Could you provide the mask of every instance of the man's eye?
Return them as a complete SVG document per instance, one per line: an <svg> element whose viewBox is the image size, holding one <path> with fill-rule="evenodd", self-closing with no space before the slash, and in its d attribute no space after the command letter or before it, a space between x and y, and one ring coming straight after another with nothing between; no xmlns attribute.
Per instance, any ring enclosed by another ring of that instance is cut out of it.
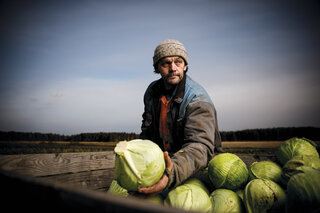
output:
<svg viewBox="0 0 320 213"><path fill-rule="evenodd" d="M164 66L165 67L170 65L170 62L163 62L162 61L161 66Z"/></svg>

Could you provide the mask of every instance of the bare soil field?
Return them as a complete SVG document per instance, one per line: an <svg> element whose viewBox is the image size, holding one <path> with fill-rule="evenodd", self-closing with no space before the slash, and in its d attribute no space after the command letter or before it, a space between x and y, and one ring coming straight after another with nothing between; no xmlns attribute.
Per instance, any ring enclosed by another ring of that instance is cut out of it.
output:
<svg viewBox="0 0 320 213"><path fill-rule="evenodd" d="M272 148L270 149L278 148L281 144L284 141L223 141L222 143L222 147L225 148L245 148L263 149Z"/></svg>
<svg viewBox="0 0 320 213"><path fill-rule="evenodd" d="M26 154L49 153L55 153L78 152L87 152L108 151L112 151L118 142L77 142L55 141L0 141L0 154ZM252 154L263 154L274 155L275 150L280 146L283 141L223 141L222 146L225 152L243 153ZM317 141L318 146L320 145L320 141Z"/></svg>
<svg viewBox="0 0 320 213"><path fill-rule="evenodd" d="M0 154L29 154L52 153L56 153L79 152L90 152L105 151L109 151L113 150L117 142L76 142L54 141L0 141Z"/></svg>

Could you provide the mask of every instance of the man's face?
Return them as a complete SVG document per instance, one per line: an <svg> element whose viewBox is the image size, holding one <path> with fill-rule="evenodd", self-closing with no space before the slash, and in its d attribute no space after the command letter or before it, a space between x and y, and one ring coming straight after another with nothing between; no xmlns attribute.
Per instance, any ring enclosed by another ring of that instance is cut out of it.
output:
<svg viewBox="0 0 320 213"><path fill-rule="evenodd" d="M168 88L172 87L174 85L178 84L182 79L187 68L184 61L181 57L174 56L172 57L166 57L160 60L158 64L158 70L160 73L165 83L165 86Z"/></svg>

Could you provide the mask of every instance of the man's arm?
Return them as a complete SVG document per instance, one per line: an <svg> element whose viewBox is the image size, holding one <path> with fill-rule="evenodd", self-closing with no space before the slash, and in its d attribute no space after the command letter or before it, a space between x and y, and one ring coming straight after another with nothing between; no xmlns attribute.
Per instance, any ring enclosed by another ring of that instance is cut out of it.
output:
<svg viewBox="0 0 320 213"><path fill-rule="evenodd" d="M195 174L202 169L206 167L214 155L214 147L215 135L218 128L217 127L216 111L212 103L204 102L196 102L188 106L186 112L186 121L184 131L185 135L184 137L185 143L179 151L173 155L171 159L173 163L173 168L172 172L169 176L169 184L170 188L176 186L180 184L191 176Z"/></svg>

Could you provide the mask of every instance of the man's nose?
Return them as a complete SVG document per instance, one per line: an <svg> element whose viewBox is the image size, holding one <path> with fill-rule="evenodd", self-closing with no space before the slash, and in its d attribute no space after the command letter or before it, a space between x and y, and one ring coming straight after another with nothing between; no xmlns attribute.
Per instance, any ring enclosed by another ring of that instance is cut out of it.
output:
<svg viewBox="0 0 320 213"><path fill-rule="evenodd" d="M177 67L173 61L171 64L170 62L170 71L176 71Z"/></svg>

